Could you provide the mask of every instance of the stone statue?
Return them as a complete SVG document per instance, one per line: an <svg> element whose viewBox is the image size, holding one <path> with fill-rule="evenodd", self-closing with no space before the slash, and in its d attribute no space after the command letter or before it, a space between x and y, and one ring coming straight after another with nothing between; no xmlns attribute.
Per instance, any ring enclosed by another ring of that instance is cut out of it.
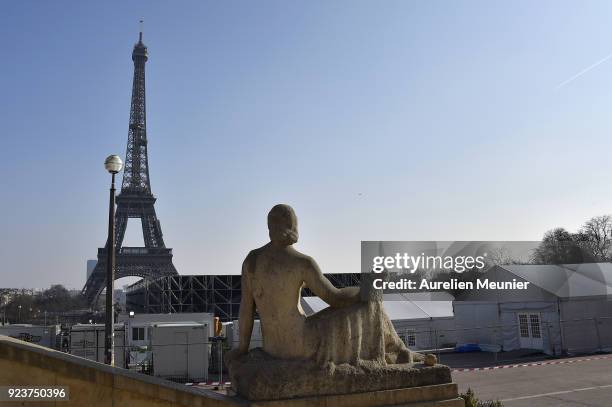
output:
<svg viewBox="0 0 612 407"><path fill-rule="evenodd" d="M270 243L249 253L242 266L242 294L239 322L239 347L228 356L232 384L239 394L251 399L271 399L318 394L329 394L406 386L409 381L412 386L440 381L439 372L415 379L415 361L423 361L423 356L408 350L395 331L383 308L379 297L370 295L363 300L359 287L335 288L322 273L314 259L296 250L292 245L298 241L297 218L291 206L280 204L273 207L268 216ZM328 304L327 308L307 318L300 305L300 293L304 285ZM260 319L263 338L263 349L248 351L256 310ZM434 365L436 360L429 357L427 365Z"/></svg>

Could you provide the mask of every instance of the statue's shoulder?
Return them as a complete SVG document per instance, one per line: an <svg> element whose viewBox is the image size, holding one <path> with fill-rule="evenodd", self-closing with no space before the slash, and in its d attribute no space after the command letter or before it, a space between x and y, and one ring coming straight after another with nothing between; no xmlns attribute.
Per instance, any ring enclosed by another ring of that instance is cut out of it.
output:
<svg viewBox="0 0 612 407"><path fill-rule="evenodd" d="M250 251L247 255L245 260L247 260L258 257L260 255L264 248L263 247L259 247L261 248L254 249Z"/></svg>
<svg viewBox="0 0 612 407"><path fill-rule="evenodd" d="M316 261L310 256L306 254L300 252L292 248L291 253L292 256L303 264L307 266L316 265Z"/></svg>
<svg viewBox="0 0 612 407"><path fill-rule="evenodd" d="M255 264L258 258L266 248L268 246L266 245L259 248L250 251L247 255L243 263L243 270L247 272L253 272L255 269Z"/></svg>

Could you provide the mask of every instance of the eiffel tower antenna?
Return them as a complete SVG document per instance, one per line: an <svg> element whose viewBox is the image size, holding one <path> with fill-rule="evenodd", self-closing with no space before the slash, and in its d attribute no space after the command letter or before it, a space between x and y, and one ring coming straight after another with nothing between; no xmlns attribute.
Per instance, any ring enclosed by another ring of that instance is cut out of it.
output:
<svg viewBox="0 0 612 407"><path fill-rule="evenodd" d="M156 215L154 204L157 200L152 193L149 175L148 144L146 123L145 64L148 59L148 49L142 41L142 19L139 40L134 46L132 56L134 67L132 93L125 164L121 192L116 198L117 205L115 227L116 266L115 275L117 279L128 276L135 276L150 279L166 275L174 275L178 274L172 262L172 249L165 247L160 222ZM105 248L98 248L98 262L82 290L92 308L105 285L106 271L107 244ZM145 247L123 247L122 245L129 217L141 219Z"/></svg>
<svg viewBox="0 0 612 407"><path fill-rule="evenodd" d="M142 42L143 37L144 25L144 18L141 18L139 21L140 32L139 35L139 42Z"/></svg>

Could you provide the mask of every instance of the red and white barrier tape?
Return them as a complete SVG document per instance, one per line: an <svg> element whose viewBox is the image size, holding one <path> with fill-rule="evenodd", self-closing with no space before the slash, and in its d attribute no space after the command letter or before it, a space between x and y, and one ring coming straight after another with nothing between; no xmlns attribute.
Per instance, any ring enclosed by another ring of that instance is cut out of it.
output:
<svg viewBox="0 0 612 407"><path fill-rule="evenodd" d="M561 364L566 364L586 361L608 359L612 358L612 355L606 355L602 356L598 356L576 359L566 359L550 360L534 362L506 365L472 368L458 368L452 369L452 372L465 372L472 371L491 370L509 368L525 367L534 366L550 365Z"/></svg>
<svg viewBox="0 0 612 407"><path fill-rule="evenodd" d="M231 385L231 382L217 382L210 381L206 382L201 382L189 383L185 383L185 385L190 386L218 386Z"/></svg>

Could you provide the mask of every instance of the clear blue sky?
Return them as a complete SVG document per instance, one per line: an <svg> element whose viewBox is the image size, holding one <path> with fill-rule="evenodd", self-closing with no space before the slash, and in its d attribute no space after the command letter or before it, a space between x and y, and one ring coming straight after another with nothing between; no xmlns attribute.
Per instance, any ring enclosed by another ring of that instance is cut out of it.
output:
<svg viewBox="0 0 612 407"><path fill-rule="evenodd" d="M181 274L238 273L246 252L267 242L266 213L279 201L293 205L301 221L301 238L297 248L315 257L325 272L358 271L360 240L535 240L555 225L574 230L588 217L612 212L612 59L559 88L560 83L612 53L612 2L497 2L355 1L249 2L157 2L3 1L0 16L0 171L3 177L0 205L0 287L45 287L54 282L79 289L85 281L85 264L105 242L108 178L102 160L110 153L125 155L133 64L130 55L138 34L138 18L145 17L145 39L150 56L147 66L148 132L152 186L167 245L174 248L175 264ZM128 244L136 237L128 230Z"/></svg>

